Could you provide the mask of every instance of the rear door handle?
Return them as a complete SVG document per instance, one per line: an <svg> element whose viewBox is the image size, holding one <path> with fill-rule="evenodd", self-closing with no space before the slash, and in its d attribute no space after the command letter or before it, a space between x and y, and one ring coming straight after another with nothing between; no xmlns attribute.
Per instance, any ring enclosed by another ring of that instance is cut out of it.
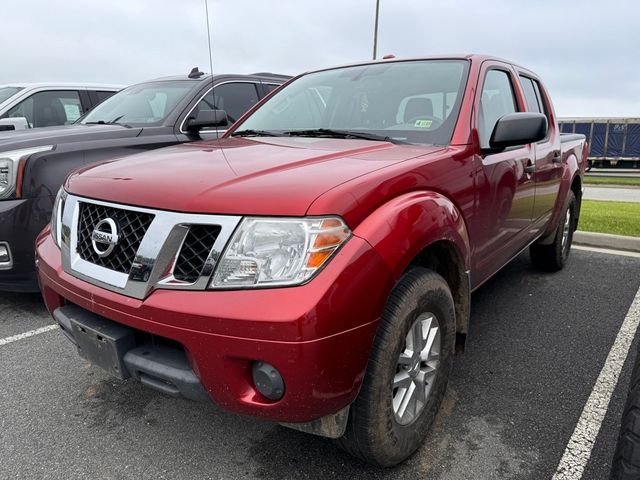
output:
<svg viewBox="0 0 640 480"><path fill-rule="evenodd" d="M552 162L555 163L562 163L562 155L560 154L556 154L558 155L554 155L553 159L552 157Z"/></svg>
<svg viewBox="0 0 640 480"><path fill-rule="evenodd" d="M527 165L524 169L526 173L534 173L535 171L535 164L534 163Z"/></svg>

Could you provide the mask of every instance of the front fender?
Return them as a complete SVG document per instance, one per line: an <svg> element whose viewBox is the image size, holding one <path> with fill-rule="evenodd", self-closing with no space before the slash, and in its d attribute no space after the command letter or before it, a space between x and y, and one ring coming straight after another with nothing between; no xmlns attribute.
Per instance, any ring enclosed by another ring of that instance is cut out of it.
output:
<svg viewBox="0 0 640 480"><path fill-rule="evenodd" d="M424 248L437 241L449 241L453 243L464 260L465 270L470 268L470 243L464 219L457 208L450 199L439 193L431 191L414 191L397 197L378 208L356 227L353 234L364 239L374 248L387 264L395 279L399 278L411 262Z"/></svg>

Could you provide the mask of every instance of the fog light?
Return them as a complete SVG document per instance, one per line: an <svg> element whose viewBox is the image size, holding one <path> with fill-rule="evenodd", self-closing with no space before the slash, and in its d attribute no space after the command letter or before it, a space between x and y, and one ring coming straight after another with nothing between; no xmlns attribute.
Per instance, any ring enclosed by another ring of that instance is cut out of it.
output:
<svg viewBox="0 0 640 480"><path fill-rule="evenodd" d="M284 394L284 382L281 375L275 367L267 363L261 362L254 362L252 369L252 375L255 386L260 393L268 399L275 401L281 399Z"/></svg>
<svg viewBox="0 0 640 480"><path fill-rule="evenodd" d="M11 262L11 258L8 245L5 243L1 244L0 245L0 264L8 264Z"/></svg>

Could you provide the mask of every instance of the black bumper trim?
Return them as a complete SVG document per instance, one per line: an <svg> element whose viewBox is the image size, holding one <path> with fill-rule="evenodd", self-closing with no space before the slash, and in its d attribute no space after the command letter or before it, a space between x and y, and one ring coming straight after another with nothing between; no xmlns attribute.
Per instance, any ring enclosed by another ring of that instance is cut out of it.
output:
<svg viewBox="0 0 640 480"><path fill-rule="evenodd" d="M117 377L124 379L131 377L151 388L174 397L182 397L197 401L210 401L209 396L192 369L184 351L167 346L147 344L135 345L135 330L107 319L75 305L70 304L58 308L53 312L53 316L60 326L64 334L78 349L78 354Z"/></svg>
<svg viewBox="0 0 640 480"><path fill-rule="evenodd" d="M124 357L124 362L132 377L149 387L175 397L183 397L197 401L209 401L210 399L204 388L190 366L185 353L176 349L160 345L142 345L127 352Z"/></svg>

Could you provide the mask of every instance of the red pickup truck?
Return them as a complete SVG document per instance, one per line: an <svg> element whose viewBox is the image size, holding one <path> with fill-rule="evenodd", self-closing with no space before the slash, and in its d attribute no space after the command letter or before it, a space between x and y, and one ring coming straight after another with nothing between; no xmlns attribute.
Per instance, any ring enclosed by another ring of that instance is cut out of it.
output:
<svg viewBox="0 0 640 480"><path fill-rule="evenodd" d="M212 401L230 411L273 420L294 428L336 439L343 448L372 464L388 466L402 462L420 446L443 399L456 348L463 346L469 327L471 293L528 247L534 266L553 271L565 266L578 220L587 149L583 135L561 136L549 96L540 79L530 71L500 59L471 55L368 62L303 74L276 90L245 115L219 140L179 145L93 166L72 174L58 194L51 224L37 239L39 279L47 308L83 357L121 378L130 377L170 395ZM224 111L212 111L209 116L224 123Z"/></svg>

